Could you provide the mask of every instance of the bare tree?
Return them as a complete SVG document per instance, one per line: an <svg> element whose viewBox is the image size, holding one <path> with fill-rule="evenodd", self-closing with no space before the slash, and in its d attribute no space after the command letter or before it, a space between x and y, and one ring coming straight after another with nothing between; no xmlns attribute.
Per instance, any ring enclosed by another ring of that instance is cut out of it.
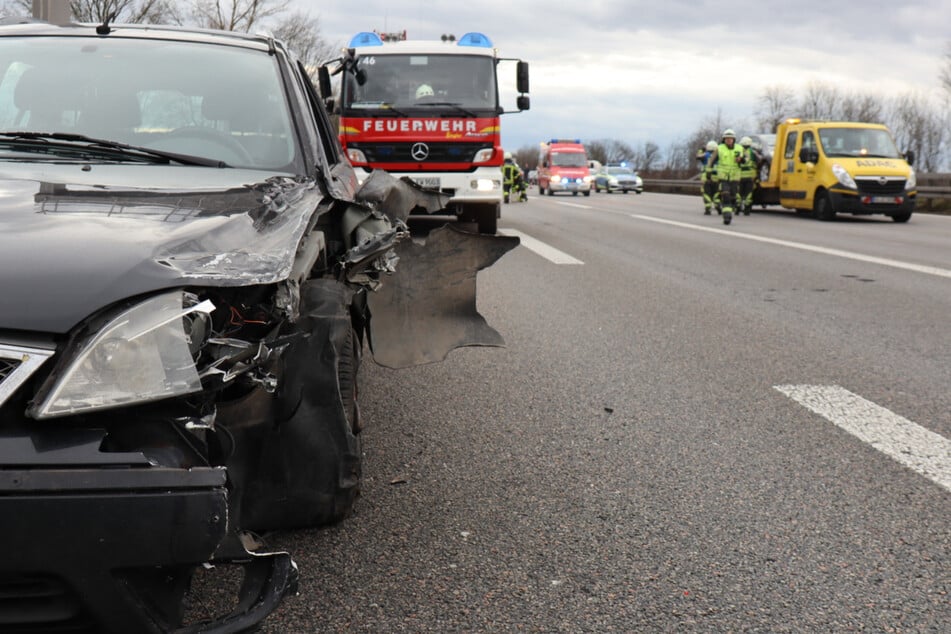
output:
<svg viewBox="0 0 951 634"><path fill-rule="evenodd" d="M890 109L889 127L902 151L914 150L919 171L932 172L939 170L943 157L943 146L948 137L948 117L931 104L922 94L910 93L895 98Z"/></svg>
<svg viewBox="0 0 951 634"><path fill-rule="evenodd" d="M842 96L836 87L819 81L810 81L802 93L799 106L799 116L805 119L820 120L826 120L835 119Z"/></svg>
<svg viewBox="0 0 951 634"><path fill-rule="evenodd" d="M603 164L608 163L608 140L604 139L595 139L585 143L585 149L588 159L595 160Z"/></svg>
<svg viewBox="0 0 951 634"><path fill-rule="evenodd" d="M69 5L74 20L78 22L101 23L110 18L110 22L164 24L182 24L180 6L176 0L72 0ZM33 0L13 0L4 6L5 12L32 15Z"/></svg>
<svg viewBox="0 0 951 634"><path fill-rule="evenodd" d="M648 141L644 143L643 148L635 152L632 158L633 163L639 171L647 173L654 169L661 159L660 152L660 147L655 143Z"/></svg>
<svg viewBox="0 0 951 634"><path fill-rule="evenodd" d="M289 5L289 0L195 0L192 10L191 21L199 27L230 31L249 32L256 26L260 26L270 18L283 14Z"/></svg>
<svg viewBox="0 0 951 634"><path fill-rule="evenodd" d="M951 101L951 42L949 42L945 53L942 60L939 75L940 84L945 93L945 98Z"/></svg>
<svg viewBox="0 0 951 634"><path fill-rule="evenodd" d="M848 93L842 96L839 105L839 110L834 117L849 121L872 123L881 123L884 119L884 111L882 103L876 96L869 94Z"/></svg>
<svg viewBox="0 0 951 634"><path fill-rule="evenodd" d="M513 157L520 167L527 172L528 170L537 169L539 158L539 150L538 146L528 145L520 148L513 153Z"/></svg>
<svg viewBox="0 0 951 634"><path fill-rule="evenodd" d="M309 74L313 77L319 64L337 55L338 46L333 45L322 37L320 19L303 12L296 12L278 20L274 29L274 36L284 41L303 63Z"/></svg>
<svg viewBox="0 0 951 634"><path fill-rule="evenodd" d="M779 124L792 114L795 108L795 93L791 87L780 85L766 87L758 99L755 113L758 129L771 132L776 130Z"/></svg>

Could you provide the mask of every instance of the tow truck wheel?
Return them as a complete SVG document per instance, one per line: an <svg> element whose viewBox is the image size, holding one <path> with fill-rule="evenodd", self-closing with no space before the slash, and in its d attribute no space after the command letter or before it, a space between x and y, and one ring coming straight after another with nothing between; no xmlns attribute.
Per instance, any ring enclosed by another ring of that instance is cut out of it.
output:
<svg viewBox="0 0 951 634"><path fill-rule="evenodd" d="M823 221L833 221L836 217L836 213L833 208L828 195L824 192L816 194L816 198L814 208L816 218Z"/></svg>

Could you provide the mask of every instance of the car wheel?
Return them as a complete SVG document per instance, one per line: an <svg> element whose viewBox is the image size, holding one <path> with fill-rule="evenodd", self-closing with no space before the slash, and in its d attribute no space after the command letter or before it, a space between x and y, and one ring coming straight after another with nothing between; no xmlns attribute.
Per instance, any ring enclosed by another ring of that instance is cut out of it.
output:
<svg viewBox="0 0 951 634"><path fill-rule="evenodd" d="M586 191L582 193L584 194L585 197L590 196L590 191Z"/></svg>
<svg viewBox="0 0 951 634"><path fill-rule="evenodd" d="M552 190L550 186L549 186L547 190L547 194L550 196L552 196L554 195L554 191Z"/></svg>
<svg viewBox="0 0 951 634"><path fill-rule="evenodd" d="M337 522L348 516L360 491L362 475L362 445L359 434L361 426L357 401L357 376L362 345L352 326L348 305L350 292L344 285L330 280L314 280L301 287L301 315L294 332L303 335L292 339L274 372L279 378L279 387L275 394L263 394L253 402L236 403L246 422L237 428L229 428L232 455L227 462L229 477L235 484L235 497L239 499L237 514L241 528L257 531L319 526Z"/></svg>
<svg viewBox="0 0 951 634"><path fill-rule="evenodd" d="M897 223L904 223L908 222L912 215L912 212L908 211L909 212L904 212L892 215L892 220Z"/></svg>
<svg viewBox="0 0 951 634"><path fill-rule="evenodd" d="M829 197L824 191L816 195L814 206L815 217L823 221L833 221L836 217L836 213L833 208Z"/></svg>

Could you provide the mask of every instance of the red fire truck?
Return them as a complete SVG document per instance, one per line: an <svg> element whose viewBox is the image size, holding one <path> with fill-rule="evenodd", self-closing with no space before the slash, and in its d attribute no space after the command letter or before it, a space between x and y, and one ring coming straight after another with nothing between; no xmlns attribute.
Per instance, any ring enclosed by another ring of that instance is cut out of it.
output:
<svg viewBox="0 0 951 634"><path fill-rule="evenodd" d="M328 64L319 69L320 92L333 105L332 111L339 115L341 143L361 182L374 169L383 169L398 177L407 176L426 188L437 189L452 196L447 211L462 221L477 223L480 233L495 233L503 196L501 168L503 160L500 132L500 116L505 110L500 106L497 70L500 61L517 61L517 111L529 109L528 62L500 57L487 36L472 31L459 38L444 35L440 41L409 41L404 33L361 32L352 38L345 56L337 61L332 73ZM339 97L334 104L329 76L342 72Z"/></svg>

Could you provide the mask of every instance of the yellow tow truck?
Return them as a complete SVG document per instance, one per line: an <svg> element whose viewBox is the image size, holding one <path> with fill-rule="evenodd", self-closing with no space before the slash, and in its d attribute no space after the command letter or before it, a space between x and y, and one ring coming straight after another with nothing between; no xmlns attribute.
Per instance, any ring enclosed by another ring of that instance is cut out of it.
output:
<svg viewBox="0 0 951 634"><path fill-rule="evenodd" d="M900 153L888 128L880 124L833 121L803 121L799 119L788 119L777 126L776 143L771 162L761 168L759 185L754 195L754 204L777 205L827 221L835 219L838 213L861 215L884 214L901 223L909 221L915 208L917 191L916 175L912 165L915 156L912 151Z"/></svg>

